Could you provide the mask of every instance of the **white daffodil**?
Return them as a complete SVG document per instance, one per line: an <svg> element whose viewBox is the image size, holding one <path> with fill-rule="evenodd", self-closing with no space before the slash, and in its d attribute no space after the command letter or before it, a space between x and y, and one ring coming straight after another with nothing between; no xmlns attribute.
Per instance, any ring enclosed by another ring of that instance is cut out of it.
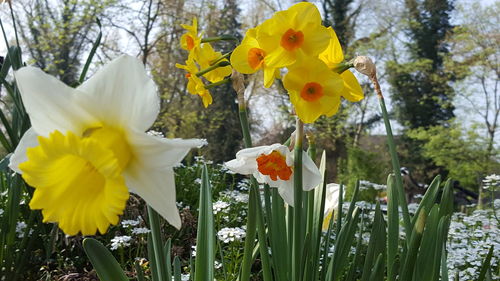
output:
<svg viewBox="0 0 500 281"><path fill-rule="evenodd" d="M338 205L339 203L340 185L336 183L329 183L331 184L327 184L326 188L325 201L325 207L323 224L322 228L324 232L328 229L330 221L333 215L334 211L337 211Z"/></svg>
<svg viewBox="0 0 500 281"><path fill-rule="evenodd" d="M262 146L240 150L236 155L236 159L226 162L225 165L228 169L240 174L248 175L252 174L259 183L265 183L272 187L277 187L279 193L286 203L293 207L294 203L294 186L293 171L294 155L286 146L279 144L275 144L268 146ZM308 191L316 187L321 181L321 176L317 167L307 154L303 152L302 162L303 170L302 174L303 178L303 190Z"/></svg>
<svg viewBox="0 0 500 281"><path fill-rule="evenodd" d="M72 88L35 67L23 67L14 74L24 104L32 125L23 137L11 158L10 168L21 174L27 183L36 188L29 206L33 209L41 209L45 222L58 222L61 229L68 235L74 235L80 232L84 235L106 232L110 224L117 224L129 197L129 191L136 193L174 226L180 228L181 222L175 202L175 187L173 167L179 163L191 148L202 146L204 141L197 139L166 139L144 133L154 123L159 111L159 100L154 82L148 77L142 64L135 57L121 56L105 66L87 81L77 88Z"/></svg>

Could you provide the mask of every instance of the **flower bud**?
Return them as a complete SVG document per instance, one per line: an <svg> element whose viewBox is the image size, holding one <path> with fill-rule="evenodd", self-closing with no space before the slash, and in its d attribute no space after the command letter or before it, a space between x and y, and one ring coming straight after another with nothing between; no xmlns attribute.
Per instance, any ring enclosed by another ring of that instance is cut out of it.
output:
<svg viewBox="0 0 500 281"><path fill-rule="evenodd" d="M372 77L376 75L376 67L372 60L369 57L365 56L359 56L355 58L353 63L356 70L361 73L367 75L368 77Z"/></svg>

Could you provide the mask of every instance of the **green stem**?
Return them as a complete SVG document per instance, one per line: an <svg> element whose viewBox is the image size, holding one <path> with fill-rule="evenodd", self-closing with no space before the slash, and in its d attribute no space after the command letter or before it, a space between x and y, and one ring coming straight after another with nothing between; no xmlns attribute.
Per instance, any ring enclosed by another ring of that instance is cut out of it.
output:
<svg viewBox="0 0 500 281"><path fill-rule="evenodd" d="M238 39L238 38L232 35L220 35L222 36L210 37L202 38L201 43L206 43L218 41L237 41Z"/></svg>
<svg viewBox="0 0 500 281"><path fill-rule="evenodd" d="M163 250L162 243L161 235L160 222L159 216L157 212L149 206L147 208L150 225L151 233L152 234L153 250L155 258L157 273L157 280L162 281L166 281L165 279L167 275L166 268L166 261Z"/></svg>
<svg viewBox="0 0 500 281"><path fill-rule="evenodd" d="M210 84L205 86L206 89L210 89L220 85L225 84L231 81L231 79L229 78L225 78L227 79L224 79L220 81L213 83Z"/></svg>
<svg viewBox="0 0 500 281"><path fill-rule="evenodd" d="M215 60L210 62L210 65L213 65L219 62L224 59L229 58L232 53L233 52L228 52L230 53L227 53L223 55Z"/></svg>
<svg viewBox="0 0 500 281"><path fill-rule="evenodd" d="M293 223L293 236L292 259L292 281L299 281L302 279L302 275L301 271L302 267L301 261L302 261L303 228L302 215L302 199L303 195L302 180L302 149L304 132L303 131L303 123L297 116L296 127L296 138L294 152L294 203L293 212L294 216Z"/></svg>
<svg viewBox="0 0 500 281"><path fill-rule="evenodd" d="M6 35L4 27L1 18L0 20L0 27L1 27L4 39L7 49L8 50L10 50L10 48L7 36Z"/></svg>
<svg viewBox="0 0 500 281"><path fill-rule="evenodd" d="M403 220L406 234L407 246L410 246L410 238L412 230L410 217L408 209L408 205L405 196L405 192L403 187L403 183L400 170L400 165L396 150L394 139L385 103L383 96L380 94L378 95L387 134L387 140L392 162L393 170L395 176L395 180L397 193L397 197L400 205L402 209L403 216Z"/></svg>
<svg viewBox="0 0 500 281"><path fill-rule="evenodd" d="M244 248L243 259L241 269L240 281L250 281L251 267L253 261L252 254L255 243L256 229L256 207L255 196L251 196L254 191L254 185L252 184L250 188L250 194L248 204L248 212L246 228L246 236L244 244ZM247 148L252 147L252 143L249 130L249 126L246 109L243 103L239 103L239 114L242 130L244 143Z"/></svg>
<svg viewBox="0 0 500 281"><path fill-rule="evenodd" d="M220 67L222 67L230 65L231 64L227 61L222 61L209 67L200 71L201 72L196 73L196 76L200 77L201 76Z"/></svg>

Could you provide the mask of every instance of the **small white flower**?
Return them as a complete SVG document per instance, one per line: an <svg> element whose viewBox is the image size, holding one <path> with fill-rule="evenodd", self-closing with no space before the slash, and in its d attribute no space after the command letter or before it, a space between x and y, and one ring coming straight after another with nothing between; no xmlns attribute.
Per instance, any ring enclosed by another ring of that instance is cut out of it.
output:
<svg viewBox="0 0 500 281"><path fill-rule="evenodd" d="M15 229L18 238L22 238L24 237L24 233L27 226L28 225L24 222L17 222L16 229L16 231Z"/></svg>
<svg viewBox="0 0 500 281"><path fill-rule="evenodd" d="M138 235L139 234L146 234L150 232L150 230L148 228L144 227L139 227L141 228L136 228L132 229L132 234Z"/></svg>
<svg viewBox="0 0 500 281"><path fill-rule="evenodd" d="M275 144L268 146L261 146L240 150L236 155L236 159L230 161L225 163L226 167L231 170L240 174L249 175L253 175L260 184L268 183L269 186L278 188L279 193L286 203L293 207L294 195L294 183L293 170L294 156L287 146L279 144ZM303 159L302 163L303 169L302 173L303 179L303 190L308 191L316 187L321 181L321 176L318 169L307 153L303 152Z"/></svg>
<svg viewBox="0 0 500 281"><path fill-rule="evenodd" d="M1 216L4 212L4 210L2 209L0 209L0 214Z"/></svg>
<svg viewBox="0 0 500 281"><path fill-rule="evenodd" d="M236 241L242 241L242 240L246 235L246 231L242 228L236 227L234 228L224 228L220 230L217 234L218 238L224 243L228 243Z"/></svg>
<svg viewBox="0 0 500 281"><path fill-rule="evenodd" d="M122 226L127 227L132 227L136 226L140 224L140 220L139 219L137 220L124 220L121 222Z"/></svg>
<svg viewBox="0 0 500 281"><path fill-rule="evenodd" d="M130 243L132 239L130 236L117 236L112 239L111 240L111 250L115 250L121 247L126 247L130 246Z"/></svg>
<svg viewBox="0 0 500 281"><path fill-rule="evenodd" d="M224 211L230 207L229 203L222 201L218 201L214 203L213 204L213 210L214 214L216 214L222 211Z"/></svg>

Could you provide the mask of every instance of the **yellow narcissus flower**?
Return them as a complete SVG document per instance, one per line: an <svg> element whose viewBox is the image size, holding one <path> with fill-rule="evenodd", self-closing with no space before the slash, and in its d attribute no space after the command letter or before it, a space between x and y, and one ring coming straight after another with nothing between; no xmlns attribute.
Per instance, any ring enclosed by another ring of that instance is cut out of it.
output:
<svg viewBox="0 0 500 281"><path fill-rule="evenodd" d="M29 116L32 126L24 135L11 158L9 167L22 175L26 182L36 189L29 204L32 209L42 209L43 222L56 222L67 235L93 235L98 231L105 234L110 224L116 224L124 210L130 191L139 195L171 224L179 229L181 223L175 200L175 185L173 167L179 163L191 148L203 145L203 140L166 139L144 133L155 121L159 111L159 100L154 83L147 75L143 66L135 57L121 56L104 67L78 88L71 88L36 67L24 67L14 73L24 105Z"/></svg>
<svg viewBox="0 0 500 281"><path fill-rule="evenodd" d="M207 68L212 66L216 61L221 62L223 61L228 62L227 59L218 60L223 56L220 52L216 52L209 43L203 43L200 50L199 56L194 58L199 64L201 69L203 70ZM222 67L219 67L204 74L203 76L209 81L213 83L221 81L232 73L232 69L230 65Z"/></svg>
<svg viewBox="0 0 500 281"><path fill-rule="evenodd" d="M201 41L201 36L198 35L198 28L197 19L193 17L192 25L188 25L182 24L181 25L187 32L181 36L180 43L181 41L181 48L190 52L190 54L197 55L197 53L200 47Z"/></svg>
<svg viewBox="0 0 500 281"><path fill-rule="evenodd" d="M193 59L189 57L185 64L187 65L176 64L176 67L187 71L186 76L188 80L187 89L189 93L195 95L199 95L202 99L205 108L213 102L212 97L208 89L206 89L204 84L202 80L196 75L199 71Z"/></svg>
<svg viewBox="0 0 500 281"><path fill-rule="evenodd" d="M251 74L256 72L261 69L263 70L264 78L264 86L267 88L271 86L275 79L279 77L279 68L271 68L266 65L264 61L267 54L268 54L260 45L256 38L257 28L252 28L247 31L242 43L233 50L231 57L231 64L238 72L246 74Z"/></svg>
<svg viewBox="0 0 500 281"><path fill-rule="evenodd" d="M322 115L331 116L336 113L340 104L340 94L343 89L343 81L339 74L333 72L319 59L310 57L303 58L296 64L289 68L289 72L285 76L283 81L284 85L288 92L292 103L299 118L305 123L312 123Z"/></svg>
<svg viewBox="0 0 500 281"><path fill-rule="evenodd" d="M262 48L270 51L266 55L264 62L266 66L276 68L288 66L295 63L299 55L313 56L315 57L327 47L330 38L326 27L322 26L320 13L314 4L302 2L292 6L287 10L278 12L271 18L262 23L257 32L257 40Z"/></svg>
<svg viewBox="0 0 500 281"><path fill-rule="evenodd" d="M333 69L337 67L344 61L344 57L340 43L338 39L334 30L329 26L328 31L330 35L330 41L328 47L318 56L322 61L327 64L328 68ZM350 102L357 102L363 99L364 95L361 87L359 83L353 73L349 70L346 70L340 74L340 75L344 82L344 89L340 94Z"/></svg>

